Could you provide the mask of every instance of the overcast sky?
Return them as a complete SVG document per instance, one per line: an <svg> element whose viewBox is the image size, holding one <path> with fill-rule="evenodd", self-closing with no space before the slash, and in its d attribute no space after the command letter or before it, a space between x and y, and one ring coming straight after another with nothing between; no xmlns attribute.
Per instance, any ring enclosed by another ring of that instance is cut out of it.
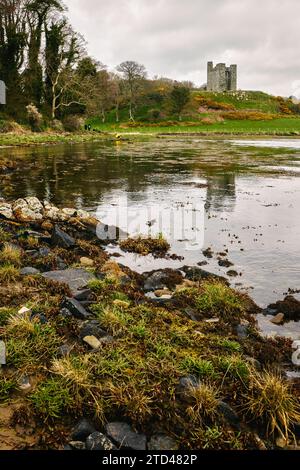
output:
<svg viewBox="0 0 300 470"><path fill-rule="evenodd" d="M74 28L83 34L88 43L88 53L112 69L123 60L135 60L145 65L151 78L155 75L164 76L179 80L192 80L197 86L206 82L206 64L208 60L238 64L238 87L242 89L255 89L288 96L292 94L300 96L300 0L64 0L69 9L69 16Z"/></svg>

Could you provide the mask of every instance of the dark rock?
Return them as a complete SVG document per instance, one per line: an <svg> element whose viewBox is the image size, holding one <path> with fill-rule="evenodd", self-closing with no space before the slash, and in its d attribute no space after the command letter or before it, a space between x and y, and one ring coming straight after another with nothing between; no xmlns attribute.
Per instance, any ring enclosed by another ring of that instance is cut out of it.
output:
<svg viewBox="0 0 300 470"><path fill-rule="evenodd" d="M69 355L73 347L67 344L64 344L58 348L58 352L57 352L59 357L65 357Z"/></svg>
<svg viewBox="0 0 300 470"><path fill-rule="evenodd" d="M172 450L178 450L178 445L175 440L171 437L167 435L162 434L159 434L152 436L148 444L148 449L151 450L167 450L165 451Z"/></svg>
<svg viewBox="0 0 300 470"><path fill-rule="evenodd" d="M63 450L66 451L73 451L73 448L68 444L64 445L64 446Z"/></svg>
<svg viewBox="0 0 300 470"><path fill-rule="evenodd" d="M33 275L40 274L40 271L37 269L33 267L25 267L20 270L20 274L25 276L29 276Z"/></svg>
<svg viewBox="0 0 300 470"><path fill-rule="evenodd" d="M176 387L176 392L179 398L183 401L189 403L191 402L190 392L190 388L193 387L198 387L199 385L199 380L197 380L196 376L192 375L188 375L180 378L179 381L178 385Z"/></svg>
<svg viewBox="0 0 300 470"><path fill-rule="evenodd" d="M60 311L60 315L65 318L69 318L73 316L72 315L70 311L66 308L62 308Z"/></svg>
<svg viewBox="0 0 300 470"><path fill-rule="evenodd" d="M43 257L49 256L51 252L51 250L47 247L41 247L39 250L39 255Z"/></svg>
<svg viewBox="0 0 300 470"><path fill-rule="evenodd" d="M40 255L39 251L37 250L26 250L26 255L27 255L34 259L38 258Z"/></svg>
<svg viewBox="0 0 300 470"><path fill-rule="evenodd" d="M85 288L89 281L95 279L94 275L88 272L83 269L70 268L65 270L51 271L43 273L42 276L48 279L54 280L54 281L63 283L68 285L70 289L73 296L77 295L83 288Z"/></svg>
<svg viewBox="0 0 300 470"><path fill-rule="evenodd" d="M242 339L246 339L248 336L248 325L247 325L240 324L236 326L236 333L238 337L238 338Z"/></svg>
<svg viewBox="0 0 300 470"><path fill-rule="evenodd" d="M48 319L47 318L44 314L40 313L32 313L30 317L31 320L38 320L41 324L45 324L48 323Z"/></svg>
<svg viewBox="0 0 300 470"><path fill-rule="evenodd" d="M84 442L89 435L93 434L96 430L94 426L88 419L84 418L82 418L75 426L72 431L71 436L72 439L76 441L82 441Z"/></svg>
<svg viewBox="0 0 300 470"><path fill-rule="evenodd" d="M80 319L85 320L91 316L89 312L76 300L72 298L66 298L63 303L62 308L65 308L69 310L74 317Z"/></svg>
<svg viewBox="0 0 300 470"><path fill-rule="evenodd" d="M81 339L82 339L87 336L94 336L98 339L103 337L107 335L107 334L100 326L99 322L96 320L90 320L92 321L87 321L83 323L82 327L80 328L80 332L79 334Z"/></svg>
<svg viewBox="0 0 300 470"><path fill-rule="evenodd" d="M58 255L56 258L56 261L58 270L63 270L67 269L68 266L67 265Z"/></svg>
<svg viewBox="0 0 300 470"><path fill-rule="evenodd" d="M206 261L200 261L202 262L198 262L197 265L199 266L203 266L208 265L208 262Z"/></svg>
<svg viewBox="0 0 300 470"><path fill-rule="evenodd" d="M219 266L223 267L227 267L225 268L233 266L233 263L226 259L220 259L218 262Z"/></svg>
<svg viewBox="0 0 300 470"><path fill-rule="evenodd" d="M182 273L178 270L168 269L162 269L164 270L153 271L149 273L145 273L143 277L144 277L144 291L154 291L164 289L164 288L173 289L176 285L181 283L183 279Z"/></svg>
<svg viewBox="0 0 300 470"><path fill-rule="evenodd" d="M197 321L199 320L199 316L196 310L190 307L186 307L184 310L184 313L193 321Z"/></svg>
<svg viewBox="0 0 300 470"><path fill-rule="evenodd" d="M233 427L239 430L240 428L240 420L238 416L234 410L226 403L222 401L219 401L217 408L219 412L223 415L224 418L227 422L229 424Z"/></svg>
<svg viewBox="0 0 300 470"><path fill-rule="evenodd" d="M116 447L108 437L103 434L99 432L95 432L93 433L87 437L86 442L86 446L87 450L102 450L107 451L114 450L118 449Z"/></svg>
<svg viewBox="0 0 300 470"><path fill-rule="evenodd" d="M109 423L105 426L107 435L119 446L125 448L129 448L135 450L146 450L146 435L134 432L130 425L126 423L122 422L113 422Z"/></svg>
<svg viewBox="0 0 300 470"><path fill-rule="evenodd" d="M64 248L69 248L74 247L76 243L74 238L72 237L62 230L56 225L55 226L52 235L51 239L51 243L55 246L58 246Z"/></svg>
<svg viewBox="0 0 300 470"><path fill-rule="evenodd" d="M300 319L300 301L295 298L294 296L290 295L289 295L285 297L283 301L279 301L273 304L270 304L267 308L273 310L275 314L279 313L283 313L284 315L284 320L287 321L299 321Z"/></svg>
<svg viewBox="0 0 300 470"><path fill-rule="evenodd" d="M202 250L202 252L205 257L210 259L213 258L213 252L211 248L210 247L206 248L208 249Z"/></svg>
<svg viewBox="0 0 300 470"><path fill-rule="evenodd" d="M236 277L238 276L238 272L234 270L230 270L226 272L227 276L232 277Z"/></svg>
<svg viewBox="0 0 300 470"><path fill-rule="evenodd" d="M91 299L93 296L93 292L89 289L84 289L80 291L78 291L78 292L75 296L74 294L74 298L79 301L86 301L91 300Z"/></svg>
<svg viewBox="0 0 300 470"><path fill-rule="evenodd" d="M196 267L183 266L182 271L186 273L186 279L193 281L199 281L204 279L208 279L210 278L222 281L227 283L226 279L224 277L214 274L200 268Z"/></svg>
<svg viewBox="0 0 300 470"><path fill-rule="evenodd" d="M78 441L73 441L69 442L70 447L74 450L86 450L86 446L84 442Z"/></svg>

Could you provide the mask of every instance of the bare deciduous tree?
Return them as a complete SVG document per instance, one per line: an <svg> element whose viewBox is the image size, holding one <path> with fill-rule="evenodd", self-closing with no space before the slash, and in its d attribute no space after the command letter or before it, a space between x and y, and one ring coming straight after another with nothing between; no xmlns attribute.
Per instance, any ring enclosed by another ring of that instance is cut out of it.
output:
<svg viewBox="0 0 300 470"><path fill-rule="evenodd" d="M129 119L133 121L134 119L133 113L133 109L135 104L137 94L144 79L146 78L147 74L146 70L144 66L134 61L125 61L120 64L117 68L117 72L121 73L127 88L129 103Z"/></svg>

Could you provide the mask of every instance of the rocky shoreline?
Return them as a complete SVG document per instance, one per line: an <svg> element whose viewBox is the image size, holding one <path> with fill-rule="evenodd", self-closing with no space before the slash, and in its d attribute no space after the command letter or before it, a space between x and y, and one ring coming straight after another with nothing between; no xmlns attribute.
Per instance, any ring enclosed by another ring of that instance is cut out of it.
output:
<svg viewBox="0 0 300 470"><path fill-rule="evenodd" d="M105 250L105 239L96 235L110 230L86 211L69 208L60 209L49 203L32 197L11 202L0 201L0 437L0 448L23 449L109 450L122 448L139 450L212 449L255 449L298 448L300 443L300 423L299 390L296 383L287 380L285 370L292 367L292 341L282 338L269 339L261 337L256 327L255 314L262 312L250 298L231 289L223 278L211 274L201 268L186 266L178 270L167 269L138 274L111 259ZM299 318L299 302L291 296L268 309L280 321ZM282 414L275 414L274 398L282 407Z"/></svg>

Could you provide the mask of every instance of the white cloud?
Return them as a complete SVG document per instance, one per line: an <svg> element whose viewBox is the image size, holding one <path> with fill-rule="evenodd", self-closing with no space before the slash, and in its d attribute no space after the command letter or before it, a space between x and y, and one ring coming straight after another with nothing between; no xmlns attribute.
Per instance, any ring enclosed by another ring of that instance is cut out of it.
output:
<svg viewBox="0 0 300 470"><path fill-rule="evenodd" d="M112 68L124 60L136 60L144 64L151 75L162 75L177 79L191 79L198 85L206 81L206 61L237 63L239 72L239 87L246 89L260 89L276 94L290 95L295 94L295 82L300 79L299 51L300 37L299 19L300 15L300 0L115 0L111 2L104 0L65 0L73 26L84 35L88 42L88 49L90 54Z"/></svg>

